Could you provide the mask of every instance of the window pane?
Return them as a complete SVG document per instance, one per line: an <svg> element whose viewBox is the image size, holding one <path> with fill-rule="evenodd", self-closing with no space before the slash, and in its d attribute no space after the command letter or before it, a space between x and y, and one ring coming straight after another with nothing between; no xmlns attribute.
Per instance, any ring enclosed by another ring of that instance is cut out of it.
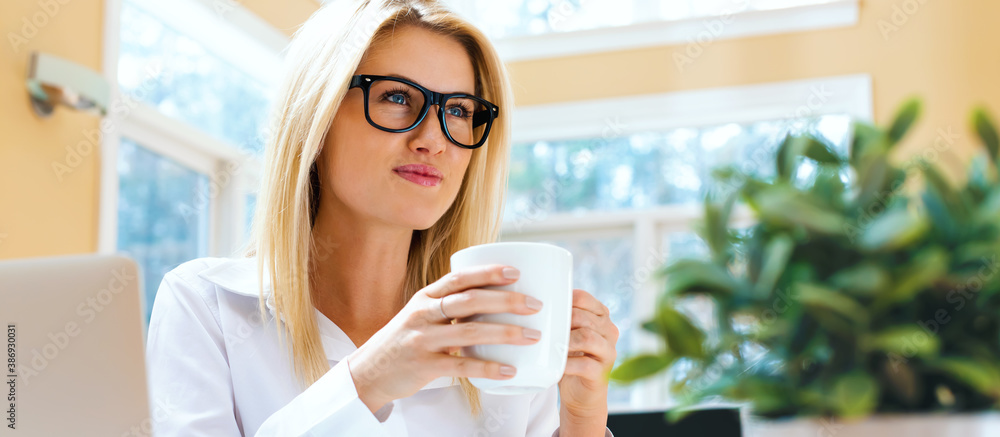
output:
<svg viewBox="0 0 1000 437"><path fill-rule="evenodd" d="M826 3L832 0L748 0L744 1L724 0L599 0L475 0L449 0L455 10L467 17L493 38L498 38L624 26L644 22L681 20L754 10L777 9L814 4Z"/></svg>
<svg viewBox="0 0 1000 437"><path fill-rule="evenodd" d="M256 206L257 196L256 194L247 194L246 196L244 226L244 239L247 240L250 238L252 229L252 224Z"/></svg>
<svg viewBox="0 0 1000 437"><path fill-rule="evenodd" d="M206 132L249 151L260 153L262 149L261 130L264 126L271 97L266 86L207 51L201 44L175 30L126 0L122 5L119 68L118 72L121 90L154 107L165 115L187 122Z"/></svg>
<svg viewBox="0 0 1000 437"><path fill-rule="evenodd" d="M632 318L632 296L635 291L635 281L626 281L633 276L632 241L628 236L623 237L544 240L545 242L565 248L573 254L573 287L585 290L593 295L610 309L611 319L619 329L620 335L616 347L618 354L618 365L631 351L631 344L635 322ZM620 386L612 385L609 390L609 405L628 405L630 398L630 386Z"/></svg>
<svg viewBox="0 0 1000 437"><path fill-rule="evenodd" d="M165 273L183 262L205 255L207 251L207 239L209 206L205 201L208 190L208 177L161 156L126 139L122 139L119 151L118 250L126 253L137 261L142 270L146 300L145 317L148 324L150 314L156 291Z"/></svg>
<svg viewBox="0 0 1000 437"><path fill-rule="evenodd" d="M710 254L708 248L703 239L694 232L673 232L666 235L664 239L664 248L667 254L667 264L680 260L692 258L699 259L708 259Z"/></svg>
<svg viewBox="0 0 1000 437"><path fill-rule="evenodd" d="M639 209L663 205L697 203L710 191L716 189L710 173L723 165L737 165L740 170L749 175L769 176L774 174L774 153L785 132L809 132L824 138L832 144L838 153L846 155L850 117L838 115L829 115L802 122L766 121L742 125L734 123L700 128L681 128L663 132L642 133L608 139L601 138L563 141L546 141L514 145L512 152L508 197L504 219L515 224L540 219L550 213Z"/></svg>

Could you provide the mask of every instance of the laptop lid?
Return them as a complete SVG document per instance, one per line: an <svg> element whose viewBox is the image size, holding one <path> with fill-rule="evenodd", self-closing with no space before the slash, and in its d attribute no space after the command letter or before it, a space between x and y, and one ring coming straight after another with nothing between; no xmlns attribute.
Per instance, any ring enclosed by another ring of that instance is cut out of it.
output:
<svg viewBox="0 0 1000 437"><path fill-rule="evenodd" d="M145 377L143 327L140 296L141 278L134 262L121 256L78 255L59 257L0 261L0 326L4 331L4 382L0 404L4 413L0 436L31 436L88 435L99 436L150 435L151 426Z"/></svg>

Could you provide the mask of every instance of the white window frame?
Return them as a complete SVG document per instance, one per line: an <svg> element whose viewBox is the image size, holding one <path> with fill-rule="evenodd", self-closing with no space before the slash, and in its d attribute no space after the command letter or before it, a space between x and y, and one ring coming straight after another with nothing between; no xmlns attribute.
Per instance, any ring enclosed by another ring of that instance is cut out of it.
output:
<svg viewBox="0 0 1000 437"><path fill-rule="evenodd" d="M677 92L653 95L532 106L515 108L513 123L514 148L541 141L620 136L649 132L661 132L684 127L698 127L818 116L833 114L845 114L859 120L871 121L873 117L871 76L864 74L742 86ZM648 209L579 214L561 213L503 224L502 238L511 241L532 241L587 237L597 238L610 232L630 231L633 239L633 278L648 277L649 267L669 258L662 243L668 234L676 232L692 232L692 225L701 217L702 205L674 205ZM612 412L646 411L669 408L676 403L669 396L665 377L647 379L634 387L629 406L611 406ZM648 280L638 285L634 295L632 320L647 320L652 317L660 285ZM663 341L637 328L630 349L634 352L659 350ZM748 209L738 207L734 212L731 226L749 226L753 221Z"/></svg>
<svg viewBox="0 0 1000 437"><path fill-rule="evenodd" d="M698 17L665 21L642 22L631 25L562 32L549 32L543 34L500 38L493 42L504 61L516 61L569 56L661 46L681 46L677 49L683 51L689 46L696 46L699 50L716 41L739 38L853 26L859 21L859 0L832 0L826 3L814 4L767 10L747 10L718 16ZM475 8L477 2L465 0L453 0L448 3L456 12L470 16L467 10ZM755 0L733 0L751 2Z"/></svg>
<svg viewBox="0 0 1000 437"><path fill-rule="evenodd" d="M187 123L164 115L149 105L139 102L120 115L113 110L101 120L102 141L98 242L98 253L116 253L117 247L119 186L118 163L120 143L123 137L136 141L141 146L207 177L209 182L208 193L198 192L195 208L206 208L209 218L207 256L229 256L241 247L245 237L246 197L255 191L260 175L259 158L242 151L237 145L217 138ZM275 84L280 76L281 52L288 43L288 37L234 1L204 0L176 0L166 3L155 0L134 0L173 28L201 43L209 52L264 83ZM105 0L103 71L111 89L112 105L131 101L122 95L117 78L119 58L121 12L123 0Z"/></svg>

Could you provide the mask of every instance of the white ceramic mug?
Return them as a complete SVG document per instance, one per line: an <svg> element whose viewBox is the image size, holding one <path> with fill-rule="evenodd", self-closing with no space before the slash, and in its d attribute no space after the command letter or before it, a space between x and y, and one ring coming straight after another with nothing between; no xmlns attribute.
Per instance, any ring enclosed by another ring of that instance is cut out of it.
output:
<svg viewBox="0 0 1000 437"><path fill-rule="evenodd" d="M518 372L511 379L499 380L480 378L469 378L471 383L487 394L523 394L541 391L558 382L564 373L567 359L572 309L572 254L565 249L550 244L521 242L505 242L473 246L457 252L451 256L451 271L489 264L500 264L514 267L520 271L520 278L511 285L482 287L488 289L515 291L538 299L543 302L542 310L530 315L506 313L479 314L471 317L469 321L509 324L540 330L542 336L535 344L527 345L493 344L476 345L462 348L463 355L514 366Z"/></svg>

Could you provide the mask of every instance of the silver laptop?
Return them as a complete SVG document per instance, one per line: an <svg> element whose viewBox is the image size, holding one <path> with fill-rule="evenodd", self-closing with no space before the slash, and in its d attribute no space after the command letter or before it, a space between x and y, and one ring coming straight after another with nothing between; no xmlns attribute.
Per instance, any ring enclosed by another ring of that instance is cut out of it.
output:
<svg viewBox="0 0 1000 437"><path fill-rule="evenodd" d="M136 264L130 259L118 256L82 255L76 256L0 261L0 326L5 331L3 369L4 381L0 403L3 419L0 436L149 436L151 427L145 376L142 306L140 290L142 282Z"/></svg>

